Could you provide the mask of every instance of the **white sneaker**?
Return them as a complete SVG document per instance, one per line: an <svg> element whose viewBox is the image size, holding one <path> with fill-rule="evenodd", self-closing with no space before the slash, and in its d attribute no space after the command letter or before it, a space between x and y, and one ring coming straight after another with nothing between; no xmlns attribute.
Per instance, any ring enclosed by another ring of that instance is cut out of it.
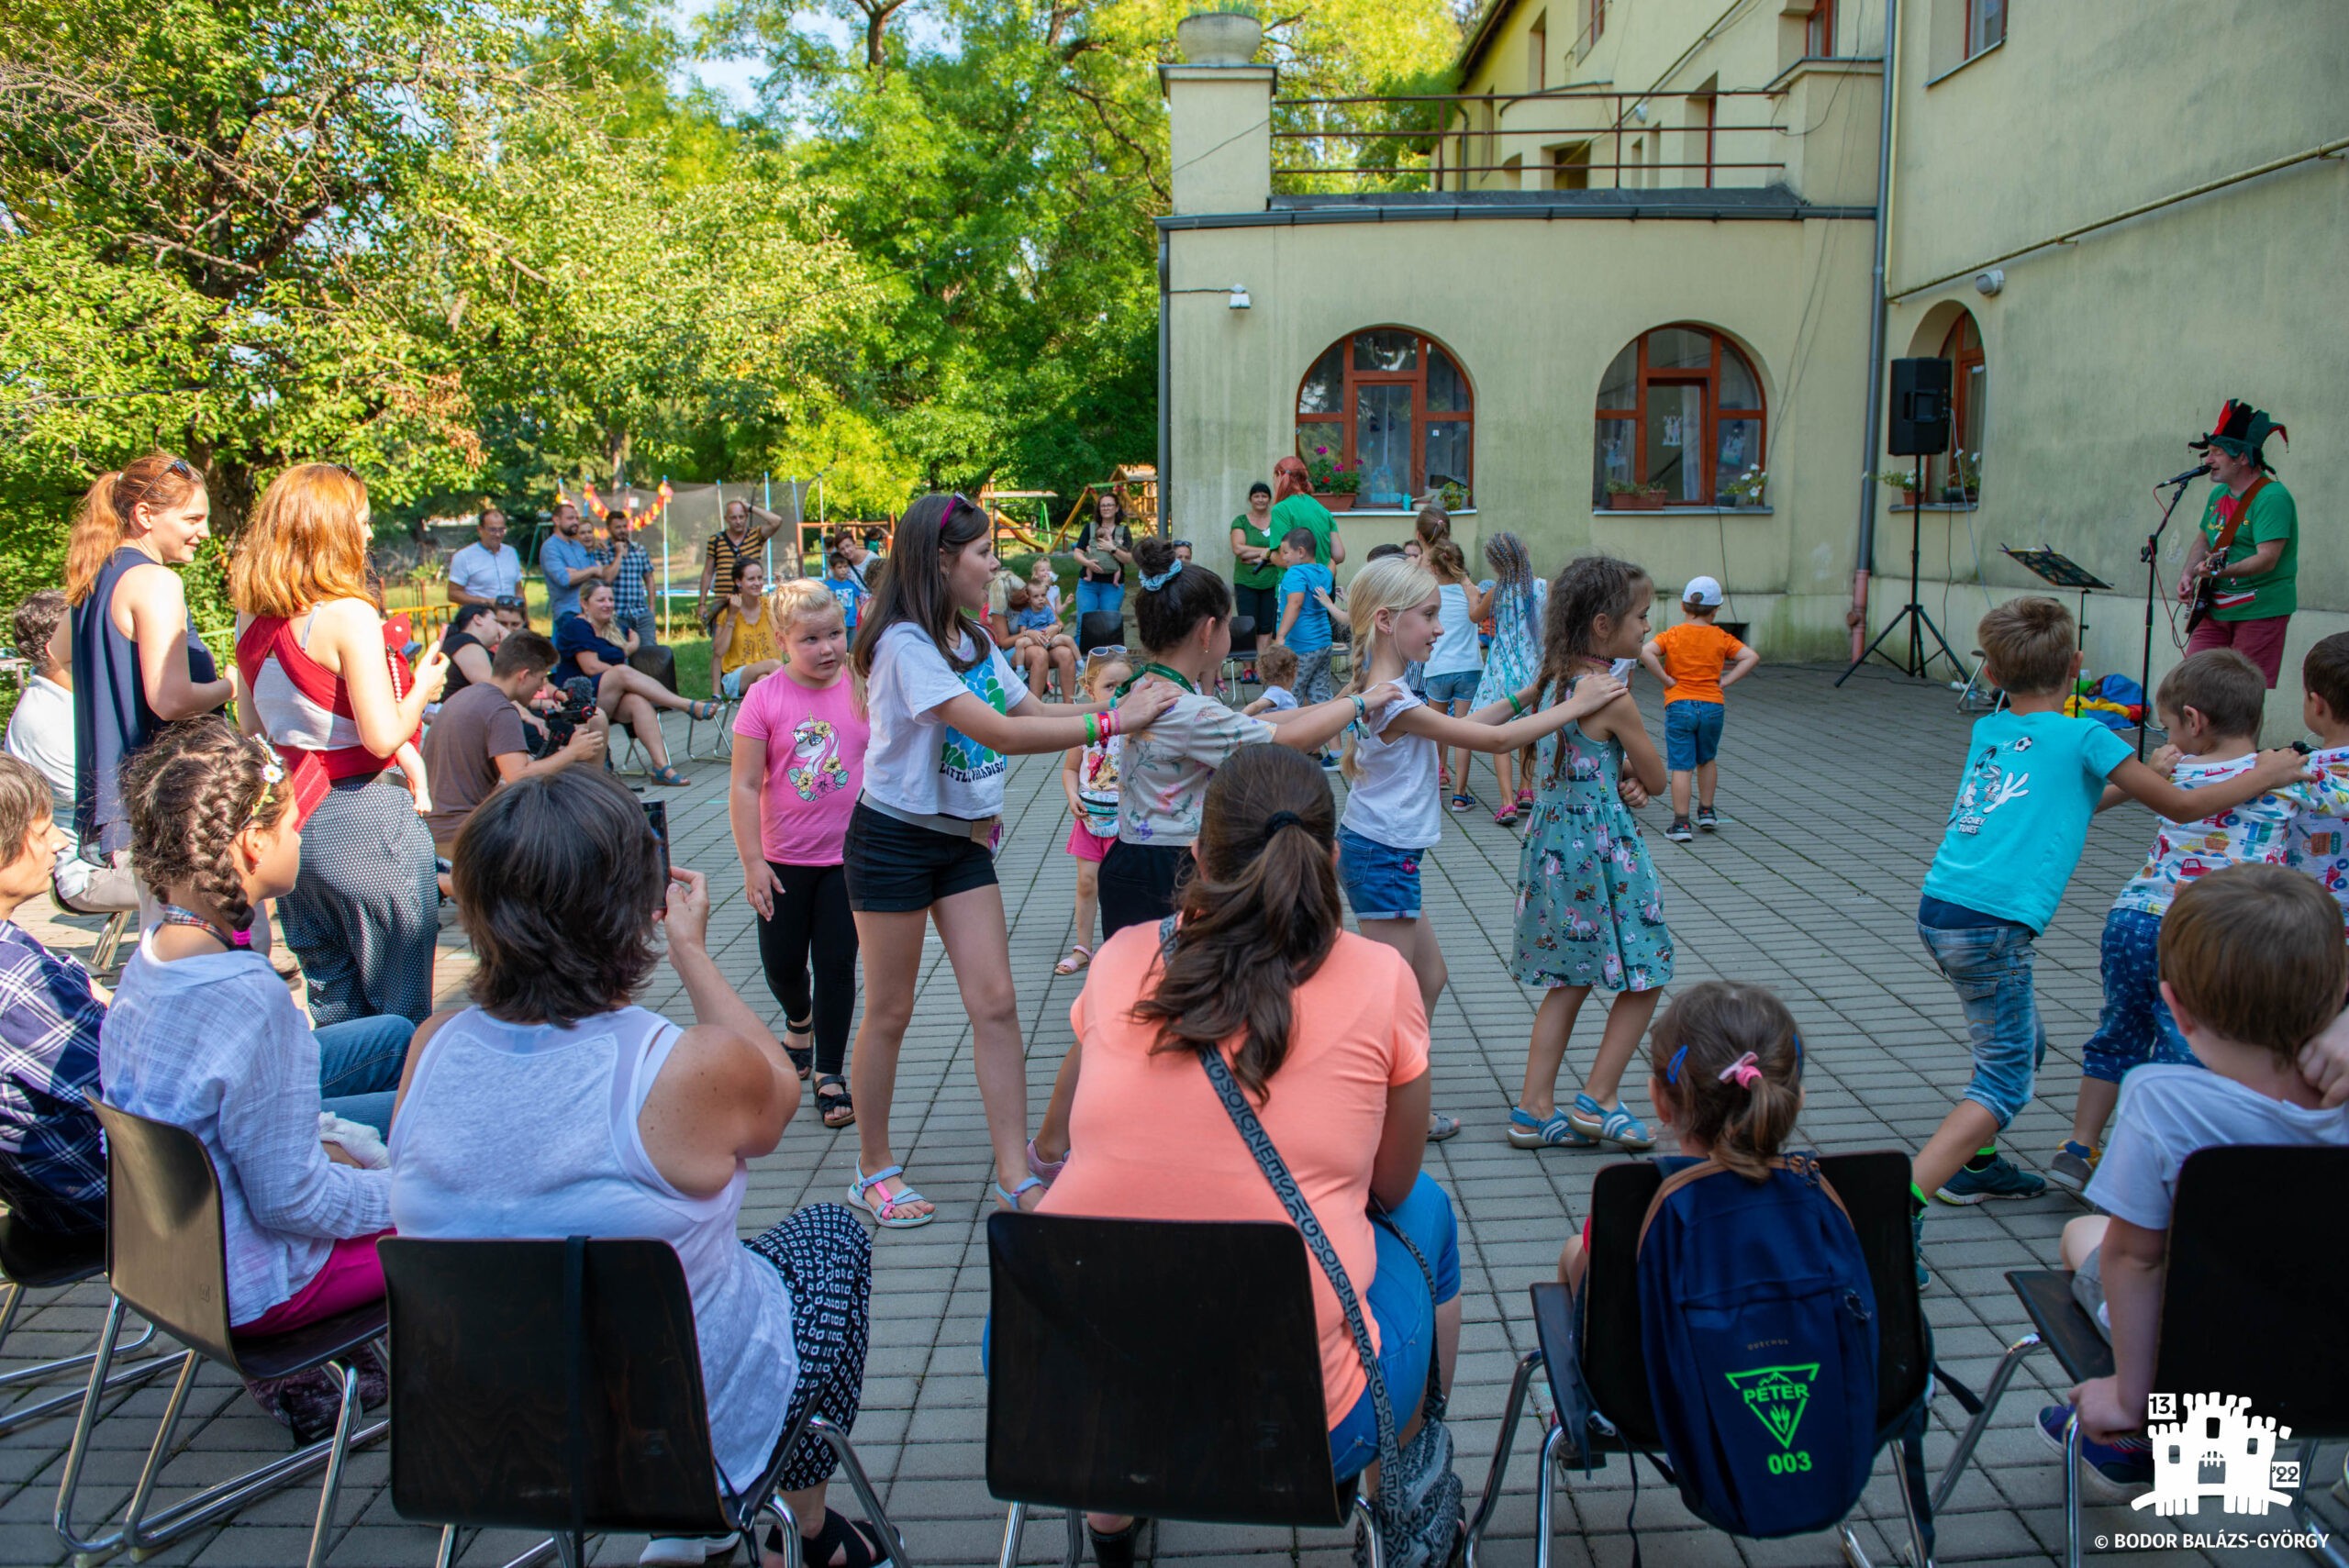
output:
<svg viewBox="0 0 2349 1568"><path fill-rule="evenodd" d="M653 1538L639 1557L640 1568L700 1568L703 1563L730 1556L739 1538L732 1536L701 1538Z"/></svg>

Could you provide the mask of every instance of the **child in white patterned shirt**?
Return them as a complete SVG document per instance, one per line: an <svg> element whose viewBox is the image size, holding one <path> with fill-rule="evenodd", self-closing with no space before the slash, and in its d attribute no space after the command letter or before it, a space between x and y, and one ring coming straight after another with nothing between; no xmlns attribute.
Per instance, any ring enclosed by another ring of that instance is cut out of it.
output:
<svg viewBox="0 0 2349 1568"><path fill-rule="evenodd" d="M2304 723L2319 745L2307 760L2325 790L2349 791L2349 631L2323 638L2309 651L2303 664ZM2349 811L2321 805L2295 816L2286 845L2288 863L2314 877L2343 908L2344 926L2349 928Z"/></svg>
<svg viewBox="0 0 2349 1568"><path fill-rule="evenodd" d="M2108 917L2100 946L2105 997L2098 1029L2083 1047L2084 1064L2071 1138L2050 1164L2051 1177L2076 1191L2084 1189L2098 1158L2098 1147L2128 1070L2152 1061L2191 1065L2194 1059L2161 996L2157 951L2164 917L2180 890L2202 875L2232 864L2287 862L2288 835L2296 817L2321 798L2297 784L2190 823L2161 821L2146 864L2122 890ZM2154 703L2176 756L2171 780L2188 791L2237 777L2255 766L2266 689L2264 673L2241 652L2221 648L2192 655L2169 673L2157 690Z"/></svg>

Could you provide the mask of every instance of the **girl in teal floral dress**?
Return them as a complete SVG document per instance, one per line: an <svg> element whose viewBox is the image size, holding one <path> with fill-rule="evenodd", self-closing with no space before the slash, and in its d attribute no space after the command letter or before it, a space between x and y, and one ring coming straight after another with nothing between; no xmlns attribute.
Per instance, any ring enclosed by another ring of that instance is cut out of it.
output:
<svg viewBox="0 0 2349 1568"><path fill-rule="evenodd" d="M1627 762L1642 791L1657 794L1668 784L1666 771L1629 691L1608 706L1542 740L1534 771L1537 791L1521 849L1512 974L1520 984L1547 987L1534 1022L1522 1095L1510 1118L1509 1141L1518 1147L1588 1146L1603 1141L1636 1151L1653 1147L1650 1132L1621 1101L1620 1084L1673 971L1672 945L1662 906L1661 885L1618 782ZM1549 588L1537 702L1554 701L1585 675L1607 673L1614 659L1635 656L1646 638L1653 585L1642 569L1613 558L1588 555L1570 562ZM1621 993L1609 1015L1591 1072L1567 1110L1556 1104L1557 1080L1580 1008L1595 984Z"/></svg>

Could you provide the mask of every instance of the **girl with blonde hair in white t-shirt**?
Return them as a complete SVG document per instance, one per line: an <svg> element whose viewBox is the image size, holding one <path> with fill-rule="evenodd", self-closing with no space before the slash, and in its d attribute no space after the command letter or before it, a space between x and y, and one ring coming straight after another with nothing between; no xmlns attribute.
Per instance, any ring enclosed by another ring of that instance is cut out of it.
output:
<svg viewBox="0 0 2349 1568"><path fill-rule="evenodd" d="M1440 748L1497 754L1513 751L1611 702L1624 688L1609 676L1582 682L1568 698L1536 712L1532 685L1458 718L1408 693L1368 711L1347 733L1341 767L1350 787L1338 831L1340 879L1364 936L1395 948L1409 962L1430 1016L1449 975L1434 926L1423 914L1419 860L1442 838L1442 818L1436 778ZM1441 584L1431 571L1398 556L1368 563L1347 591L1356 662L1348 695L1399 680L1407 663L1426 658L1442 634ZM1431 1121L1431 1139L1448 1138L1459 1129L1455 1118L1439 1116Z"/></svg>
<svg viewBox="0 0 2349 1568"><path fill-rule="evenodd" d="M866 683L871 737L862 793L846 830L844 873L865 973L864 1015L850 1062L861 1154L849 1200L887 1228L912 1228L934 1218L932 1204L906 1184L890 1150L888 1121L899 1050L912 1014L926 927L934 920L972 1024L973 1055L999 1175L1021 1170L1027 1139L1023 1044L1008 951L1008 925L994 866L1009 756L1061 751L1149 726L1176 695L1163 682L1136 686L1113 711L1041 702L979 624L996 567L986 514L960 495L930 495L914 503L898 524L886 573L855 639L851 667ZM1042 1184L1030 1176L993 1190L1011 1208Z"/></svg>

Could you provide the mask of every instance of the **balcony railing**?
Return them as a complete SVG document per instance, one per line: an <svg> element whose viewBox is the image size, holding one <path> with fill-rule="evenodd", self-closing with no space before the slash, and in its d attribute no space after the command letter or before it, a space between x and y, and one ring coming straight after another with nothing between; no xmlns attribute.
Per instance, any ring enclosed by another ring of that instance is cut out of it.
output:
<svg viewBox="0 0 2349 1568"><path fill-rule="evenodd" d="M1703 187L1720 185L1757 187L1783 182L1787 164L1777 156L1785 128L1768 121L1780 94L1765 89L1646 93L1564 88L1518 94L1370 95L1276 100L1274 106L1275 188L1283 194Z"/></svg>

